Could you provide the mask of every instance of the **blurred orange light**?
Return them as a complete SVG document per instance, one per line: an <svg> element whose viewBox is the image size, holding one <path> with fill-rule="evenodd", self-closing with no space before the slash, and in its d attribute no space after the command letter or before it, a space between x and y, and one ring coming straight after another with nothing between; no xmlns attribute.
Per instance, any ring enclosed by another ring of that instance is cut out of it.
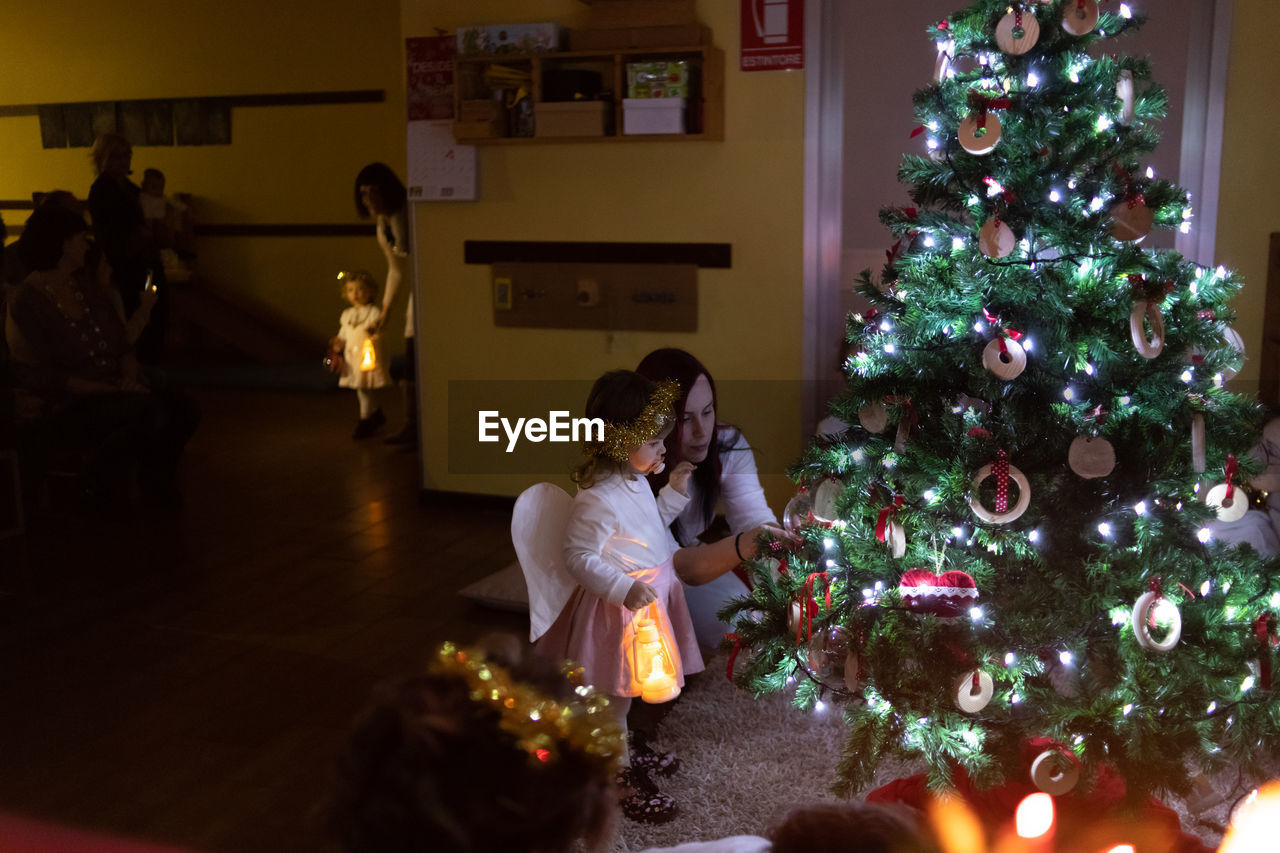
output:
<svg viewBox="0 0 1280 853"><path fill-rule="evenodd" d="M985 853L985 834L977 818L961 798L952 796L936 798L930 803L929 816L936 837L944 853Z"/></svg>
<svg viewBox="0 0 1280 853"><path fill-rule="evenodd" d="M1025 839L1041 838L1052 830L1054 822L1054 808L1052 796L1045 793L1036 793L1027 796L1019 803L1015 815L1015 824L1017 835Z"/></svg>

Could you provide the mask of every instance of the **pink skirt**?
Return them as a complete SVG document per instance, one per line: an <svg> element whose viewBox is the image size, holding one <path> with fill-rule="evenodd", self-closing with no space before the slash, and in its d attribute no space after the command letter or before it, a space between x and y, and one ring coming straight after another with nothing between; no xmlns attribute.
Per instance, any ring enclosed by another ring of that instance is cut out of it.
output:
<svg viewBox="0 0 1280 853"><path fill-rule="evenodd" d="M639 679L634 663L635 619L652 615L672 655L678 684L684 687L684 675L702 671L704 667L681 584L669 560L661 565L628 573L629 577L648 583L656 589L657 598L653 605L634 612L620 605L611 604L579 586L551 627L534 643L535 651L542 656L574 661L584 667L584 681L602 692L615 696L640 696Z"/></svg>

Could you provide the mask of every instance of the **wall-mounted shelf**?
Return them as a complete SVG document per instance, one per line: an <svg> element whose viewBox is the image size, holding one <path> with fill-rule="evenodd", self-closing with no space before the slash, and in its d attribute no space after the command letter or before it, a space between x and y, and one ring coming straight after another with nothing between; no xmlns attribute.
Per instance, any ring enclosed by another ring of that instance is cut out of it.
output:
<svg viewBox="0 0 1280 853"><path fill-rule="evenodd" d="M716 141L724 139L724 58L722 49L706 44L682 47L659 47L553 52L535 55L491 55L458 57L455 61L455 111L454 136L458 143L478 145L579 142ZM624 133L623 98L627 90L627 63L682 60L689 62L689 92L685 108L685 133ZM495 85L484 80L486 71L499 65L527 76L532 120L517 122L495 97ZM585 102L557 98L553 86L546 85L554 78L563 80L577 74L597 80L608 97L589 118L584 112L592 108ZM581 108L584 114L571 120L576 124L547 132L551 112ZM544 129L536 130L540 109L544 115ZM601 121L598 130L595 126L596 114Z"/></svg>

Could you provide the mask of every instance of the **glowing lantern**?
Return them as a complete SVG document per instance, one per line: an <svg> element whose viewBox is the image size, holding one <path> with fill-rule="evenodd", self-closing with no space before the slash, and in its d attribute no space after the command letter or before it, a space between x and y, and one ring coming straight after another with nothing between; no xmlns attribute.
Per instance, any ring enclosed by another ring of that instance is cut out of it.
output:
<svg viewBox="0 0 1280 853"><path fill-rule="evenodd" d="M1253 791L1234 811L1229 829L1220 849L1221 853L1258 853L1275 849L1275 831L1280 822L1280 782L1273 782L1260 790Z"/></svg>
<svg viewBox="0 0 1280 853"><path fill-rule="evenodd" d="M640 698L647 703L658 703L670 701L680 694L681 690L677 682L677 671L665 638L659 630L655 620L647 617L635 619L635 671L640 683Z"/></svg>
<svg viewBox="0 0 1280 853"><path fill-rule="evenodd" d="M362 343L361 371L369 371L373 370L377 367L375 350L372 338L366 337Z"/></svg>

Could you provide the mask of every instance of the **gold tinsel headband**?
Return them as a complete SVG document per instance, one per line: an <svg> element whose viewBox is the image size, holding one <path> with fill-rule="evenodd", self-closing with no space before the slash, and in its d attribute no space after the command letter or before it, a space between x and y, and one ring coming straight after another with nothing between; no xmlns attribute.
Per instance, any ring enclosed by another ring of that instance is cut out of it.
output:
<svg viewBox="0 0 1280 853"><path fill-rule="evenodd" d="M632 421L622 424L606 423L603 442L587 442L586 447L589 453L605 456L617 462L626 462L632 449L650 440L661 433L672 420L675 402L680 394L680 384L667 378L656 383L656 388L641 413Z"/></svg>
<svg viewBox="0 0 1280 853"><path fill-rule="evenodd" d="M528 685L514 680L505 668L488 660L480 649L460 647L445 641L428 664L428 673L459 678L467 684L471 701L498 712L500 728L514 737L518 748L527 753L533 764L551 763L566 751L580 754L611 773L616 770L625 749L624 733L608 712L608 697L581 683L581 668L566 663L564 674L575 686L573 699L563 704Z"/></svg>

